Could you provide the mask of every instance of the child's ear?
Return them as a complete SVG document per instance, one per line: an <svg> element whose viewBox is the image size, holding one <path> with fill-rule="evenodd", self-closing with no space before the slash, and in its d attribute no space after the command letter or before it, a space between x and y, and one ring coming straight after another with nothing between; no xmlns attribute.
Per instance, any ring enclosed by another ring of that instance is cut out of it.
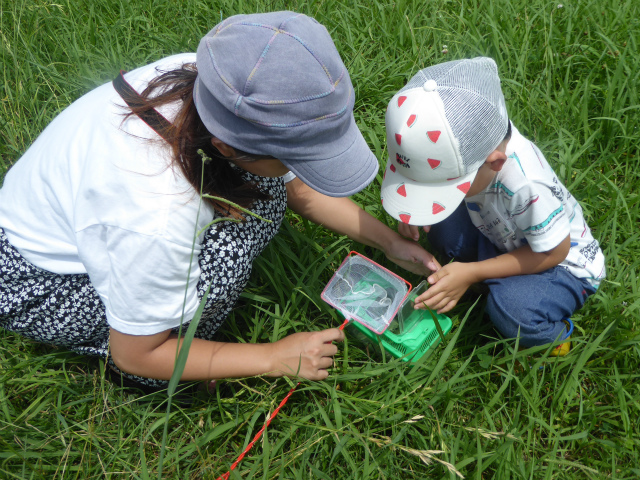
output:
<svg viewBox="0 0 640 480"><path fill-rule="evenodd" d="M487 160L490 169L495 172L499 172L503 167L507 159L505 158L497 158L499 159L491 160Z"/></svg>

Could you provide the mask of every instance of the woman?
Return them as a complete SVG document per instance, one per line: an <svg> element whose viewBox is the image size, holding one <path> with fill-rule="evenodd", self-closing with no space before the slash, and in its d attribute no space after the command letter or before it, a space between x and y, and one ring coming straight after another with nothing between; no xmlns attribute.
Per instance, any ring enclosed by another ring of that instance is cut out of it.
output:
<svg viewBox="0 0 640 480"><path fill-rule="evenodd" d="M290 12L232 16L203 37L196 54L175 55L131 72L86 94L58 115L8 173L0 193L0 325L25 336L87 354L110 356L111 365L146 385L161 384L172 376L177 342L177 326L192 319L201 297L211 288L182 377L183 381L259 375L298 375L312 380L325 379L343 333L337 329L296 333L271 344L230 344L211 340L233 306L249 278L252 262L276 233L287 205L303 216L365 244L382 249L393 261L415 272L426 273L439 267L432 256L410 241L405 240L345 198L365 187L375 176L379 165L356 127L353 116L354 94L349 76L325 28L310 17ZM199 191L250 209L259 219L226 202L210 198L200 207ZM240 222L221 222L207 228L213 218L232 217ZM200 152L212 159L204 164Z"/></svg>

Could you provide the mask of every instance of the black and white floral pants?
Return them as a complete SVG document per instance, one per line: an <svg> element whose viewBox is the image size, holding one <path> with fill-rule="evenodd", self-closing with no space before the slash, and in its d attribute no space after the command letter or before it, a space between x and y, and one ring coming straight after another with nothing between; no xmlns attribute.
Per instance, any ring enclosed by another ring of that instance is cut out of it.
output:
<svg viewBox="0 0 640 480"><path fill-rule="evenodd" d="M26 260L9 242L4 232L0 227L0 326L34 340L66 348L80 354L95 355L107 358L109 350L109 326L106 319L105 307L86 274L61 275L38 268ZM278 231L286 209L286 189L282 179L259 177L246 173L245 179L259 182L260 188L271 196L271 200L257 201L251 211L274 222L269 223L248 215L246 221L241 223L221 222L214 225L205 233L201 252L198 259L201 272L197 288L198 296L201 300L210 284L211 286L204 311L196 332L196 338L212 339L234 306L250 277L253 262ZM124 374L128 378L144 385L163 387L167 382Z"/></svg>

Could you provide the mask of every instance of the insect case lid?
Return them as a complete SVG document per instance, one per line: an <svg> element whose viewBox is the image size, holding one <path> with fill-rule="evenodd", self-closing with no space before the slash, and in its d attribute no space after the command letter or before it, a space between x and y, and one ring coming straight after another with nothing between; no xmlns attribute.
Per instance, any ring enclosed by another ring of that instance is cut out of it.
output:
<svg viewBox="0 0 640 480"><path fill-rule="evenodd" d="M337 309L348 319L352 319L378 334L382 333L386 330L396 314L400 306L411 290L411 284L397 275L369 259L355 252L350 252L326 286L321 295L322 299Z"/></svg>

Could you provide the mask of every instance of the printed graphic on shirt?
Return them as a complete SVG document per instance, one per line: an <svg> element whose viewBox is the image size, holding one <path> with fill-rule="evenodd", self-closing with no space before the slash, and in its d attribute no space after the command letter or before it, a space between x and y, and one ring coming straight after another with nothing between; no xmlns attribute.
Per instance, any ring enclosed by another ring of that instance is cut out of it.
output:
<svg viewBox="0 0 640 480"><path fill-rule="evenodd" d="M529 142L530 146L531 146L533 151L535 154L537 159L540 164L540 165L544 170L545 165L543 161L544 157L544 156L537 146L532 142Z"/></svg>
<svg viewBox="0 0 640 480"><path fill-rule="evenodd" d="M557 198L561 203L564 199L564 196L561 188L557 185L558 181L557 177L553 178L554 185L549 187L549 188L556 199Z"/></svg>
<svg viewBox="0 0 640 480"><path fill-rule="evenodd" d="M502 251L505 252L509 250L517 238L511 222L502 214L507 212L501 212L492 205L488 204L484 212L481 212L480 215L483 219L484 223L484 230L485 234L494 240L494 244Z"/></svg>
<svg viewBox="0 0 640 480"><path fill-rule="evenodd" d="M524 232L534 236L543 235L553 228L554 226L564 215L563 207L561 206L555 210L542 222L536 225L533 225L527 228L523 229Z"/></svg>
<svg viewBox="0 0 640 480"><path fill-rule="evenodd" d="M512 154L507 157L515 160L518 165L520 170L522 174L526 177L525 173L520 160L518 156L514 151Z"/></svg>
<svg viewBox="0 0 640 480"><path fill-rule="evenodd" d="M480 212L481 210L481 205L475 202L467 202L466 205L468 209L474 212Z"/></svg>
<svg viewBox="0 0 640 480"><path fill-rule="evenodd" d="M547 251L555 246L559 240L569 235L572 246L567 257L560 265L566 268L575 276L588 279L592 285L597 286L604 274L604 258L602 252L585 223L582 210L576 200L566 189L538 149L521 135L514 126L511 140L507 146L508 160L487 189L465 200L467 211L474 225L501 251L512 251L524 245L530 245L534 251Z"/></svg>
<svg viewBox="0 0 640 480"><path fill-rule="evenodd" d="M510 199L515 194L508 187L498 180L497 182L490 187L489 193L501 194Z"/></svg>
<svg viewBox="0 0 640 480"><path fill-rule="evenodd" d="M514 209L510 212L510 216L513 217L521 215L529 209L532 205L538 201L539 195L535 194L530 197L522 204L517 204Z"/></svg>
<svg viewBox="0 0 640 480"><path fill-rule="evenodd" d="M599 250L598 242L594 240L586 246L580 249L580 253L586 258L589 263L593 262Z"/></svg>

